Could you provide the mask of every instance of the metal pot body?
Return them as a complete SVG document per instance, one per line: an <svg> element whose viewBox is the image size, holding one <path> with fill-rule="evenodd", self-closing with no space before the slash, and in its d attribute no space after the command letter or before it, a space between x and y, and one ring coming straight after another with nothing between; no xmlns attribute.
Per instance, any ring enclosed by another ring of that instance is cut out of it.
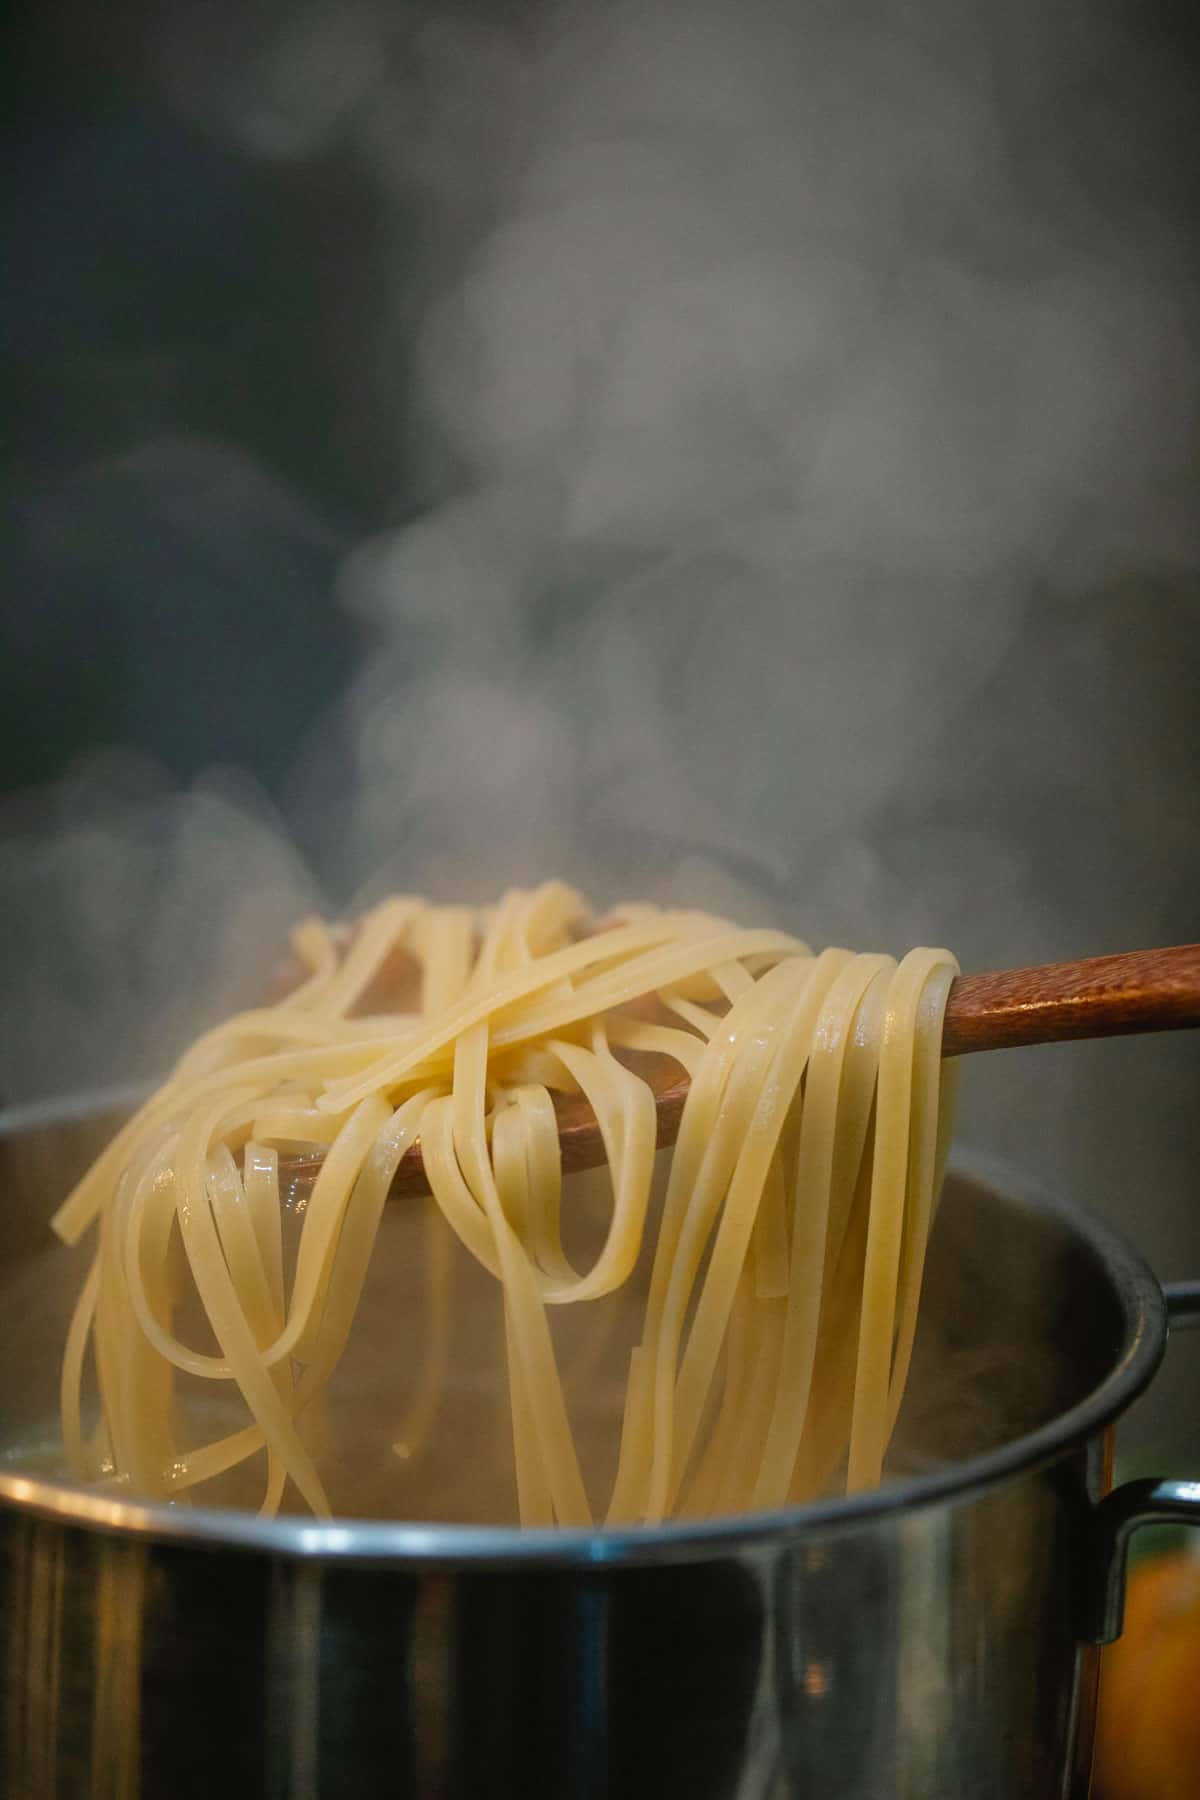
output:
<svg viewBox="0 0 1200 1800"><path fill-rule="evenodd" d="M1089 1457L1082 1451L978 1497L886 1515L854 1529L801 1529L721 1555L595 1567L435 1568L404 1563L362 1564L148 1540L6 1511L0 1524L0 1607L4 1701L0 1764L8 1800L73 1800L95 1795L180 1800L216 1795L365 1800L372 1796L532 1793L573 1797L677 1795L703 1800L813 1794L825 1800L992 1800L1072 1792L1073 1752L1087 1745L1097 1652L1077 1639L1073 1579Z"/></svg>
<svg viewBox="0 0 1200 1800"><path fill-rule="evenodd" d="M572 1534L281 1520L136 1507L19 1475L0 1473L0 1789L7 1800L233 1800L342 1800L493 1793L702 1800L819 1794L822 1800L996 1800L1086 1793L1098 1654L1093 1638L1097 1501L1106 1489L1111 1421L1153 1374L1166 1337L1162 1294L1138 1260L1098 1225L977 1168L958 1171L947 1190L930 1263L923 1343L898 1441L912 1440L910 1474L878 1494L771 1516L621 1533ZM1006 1408L974 1406L989 1371L978 1362L979 1335L994 1335L994 1379L1021 1372ZM974 1388L938 1389L964 1345L971 1347Z"/></svg>

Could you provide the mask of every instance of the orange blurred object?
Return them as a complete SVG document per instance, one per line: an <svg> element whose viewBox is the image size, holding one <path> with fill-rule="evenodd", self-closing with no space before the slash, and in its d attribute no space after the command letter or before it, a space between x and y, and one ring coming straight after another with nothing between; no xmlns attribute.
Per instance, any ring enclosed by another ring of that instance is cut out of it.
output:
<svg viewBox="0 0 1200 1800"><path fill-rule="evenodd" d="M1130 1571L1123 1636L1103 1651L1094 1780L1095 1800L1195 1800L1200 1793L1200 1559L1185 1552L1173 1552L1143 1562Z"/></svg>

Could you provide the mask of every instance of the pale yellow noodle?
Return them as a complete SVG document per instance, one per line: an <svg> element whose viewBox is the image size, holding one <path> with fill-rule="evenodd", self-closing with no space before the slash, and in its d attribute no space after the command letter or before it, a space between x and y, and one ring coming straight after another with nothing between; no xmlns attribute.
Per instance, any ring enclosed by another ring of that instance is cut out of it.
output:
<svg viewBox="0 0 1200 1800"><path fill-rule="evenodd" d="M75 1480L85 1481L95 1474L85 1447L81 1420L83 1367L93 1323L100 1282L99 1255L93 1260L72 1314L64 1355L61 1384L61 1416L67 1465Z"/></svg>
<svg viewBox="0 0 1200 1800"><path fill-rule="evenodd" d="M827 994L816 1024L809 1063L794 1173L795 1214L792 1228L790 1294L783 1337L780 1372L764 1451L757 1468L754 1495L756 1505L780 1506L786 1498L805 1421L822 1302L840 1094L848 1039L865 990L888 961L861 955L841 970Z"/></svg>
<svg viewBox="0 0 1200 1800"><path fill-rule="evenodd" d="M745 1122L737 1164L727 1191L711 1259L679 1371L675 1402L674 1441L669 1464L664 1453L659 1468L667 1474L650 1501L652 1517L659 1499L669 1504L692 1449L696 1429L716 1364L738 1276L745 1260L759 1197L790 1105L809 1057L813 1026L826 989L849 958L848 952L826 951L816 960L802 996L786 1026L765 1079L758 1086L752 1110Z"/></svg>
<svg viewBox="0 0 1200 1800"><path fill-rule="evenodd" d="M921 1037L928 1037L933 1022L920 1019L920 1003L926 982L946 964L945 953L921 950L910 952L893 976L884 1020L879 1068L869 1230L866 1249L857 1367L849 1452L848 1485L853 1490L879 1483L886 1446L892 1358L896 1320L896 1293L905 1220L909 1208L920 1203L909 1191L909 1139L912 1122L913 1062Z"/></svg>
<svg viewBox="0 0 1200 1800"><path fill-rule="evenodd" d="M468 1254L501 1285L517 1510L526 1525L585 1525L776 1506L826 1488L845 1459L850 1488L877 1482L905 1387L917 1324L923 1267L947 1153L954 1076L940 1060L941 1021L956 965L945 951L915 951L902 961L808 947L780 931L746 930L702 913L623 904L596 932L578 895L555 881L478 911L395 896L370 909L351 933L310 919L293 934L299 986L208 1031L81 1180L54 1220L69 1243L96 1224L98 1244L68 1331L62 1378L63 1444L76 1479L107 1478L149 1496L183 1497L266 1450L264 1512L294 1498L322 1517L331 1511L326 1470L297 1429L323 1395L348 1345L394 1175L407 1148L419 1140L433 1202L424 1239L426 1308L414 1400L400 1429L397 1496L437 1427L454 1352L453 1257ZM629 1357L620 1444L607 1498L587 1492L546 1308L579 1305L597 1308L571 1373L578 1388L593 1385L619 1334L617 1312L639 1267L649 1279L640 1334ZM589 1267L574 1268L562 1244L572 1192L562 1179L556 1096L592 1109L607 1171L607 1209ZM650 1228L658 1117L642 1057L690 1079L661 1210ZM190 1418L187 1382L226 1383L245 1408L244 1426L178 1451L171 1421ZM299 1205L302 1222L291 1272L284 1254L282 1160L298 1152L322 1161ZM181 1342L174 1321L189 1294L214 1333L216 1354ZM100 1419L84 1426L91 1366Z"/></svg>

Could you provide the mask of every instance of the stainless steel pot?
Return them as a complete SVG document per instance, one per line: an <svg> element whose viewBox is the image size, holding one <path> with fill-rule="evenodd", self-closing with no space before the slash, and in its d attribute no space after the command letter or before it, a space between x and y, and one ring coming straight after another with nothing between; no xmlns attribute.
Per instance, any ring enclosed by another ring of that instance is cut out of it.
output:
<svg viewBox="0 0 1200 1800"><path fill-rule="evenodd" d="M9 1468L0 1475L0 1784L5 1800L188 1800L191 1795L316 1800L496 1794L708 1800L803 1795L829 1800L996 1800L1087 1793L1099 1645L1119 1630L1125 1542L1137 1524L1173 1518L1200 1524L1200 1485L1137 1482L1109 1494L1113 1423L1155 1374L1171 1322L1198 1322L1200 1285L1163 1291L1133 1251L1093 1218L1018 1184L1009 1172L978 1160L959 1162L948 1184L931 1253L921 1339L896 1450L902 1477L871 1496L703 1525L589 1534L356 1522L332 1524L124 1504ZM16 1377L23 1344L5 1337L0 1311L0 1415L22 1411L25 1388L45 1379L43 1353ZM9 1206L0 1225L28 1256L30 1224Z"/></svg>

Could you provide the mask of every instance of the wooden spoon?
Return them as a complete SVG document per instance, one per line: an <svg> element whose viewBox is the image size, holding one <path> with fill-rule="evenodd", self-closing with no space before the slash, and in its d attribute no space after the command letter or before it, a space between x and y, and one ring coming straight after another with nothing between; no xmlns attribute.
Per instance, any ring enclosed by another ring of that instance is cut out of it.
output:
<svg viewBox="0 0 1200 1800"><path fill-rule="evenodd" d="M943 1030L942 1054L957 1056L985 1050L1200 1026L1200 944L957 977L950 989ZM582 1096L556 1096L564 1173L597 1167L605 1158L595 1116ZM655 1091L660 1148L675 1143L689 1083L668 1057L627 1058L644 1075ZM419 1142L404 1155L393 1184L392 1197L427 1193ZM298 1180L316 1173L321 1158L288 1158L287 1171Z"/></svg>

